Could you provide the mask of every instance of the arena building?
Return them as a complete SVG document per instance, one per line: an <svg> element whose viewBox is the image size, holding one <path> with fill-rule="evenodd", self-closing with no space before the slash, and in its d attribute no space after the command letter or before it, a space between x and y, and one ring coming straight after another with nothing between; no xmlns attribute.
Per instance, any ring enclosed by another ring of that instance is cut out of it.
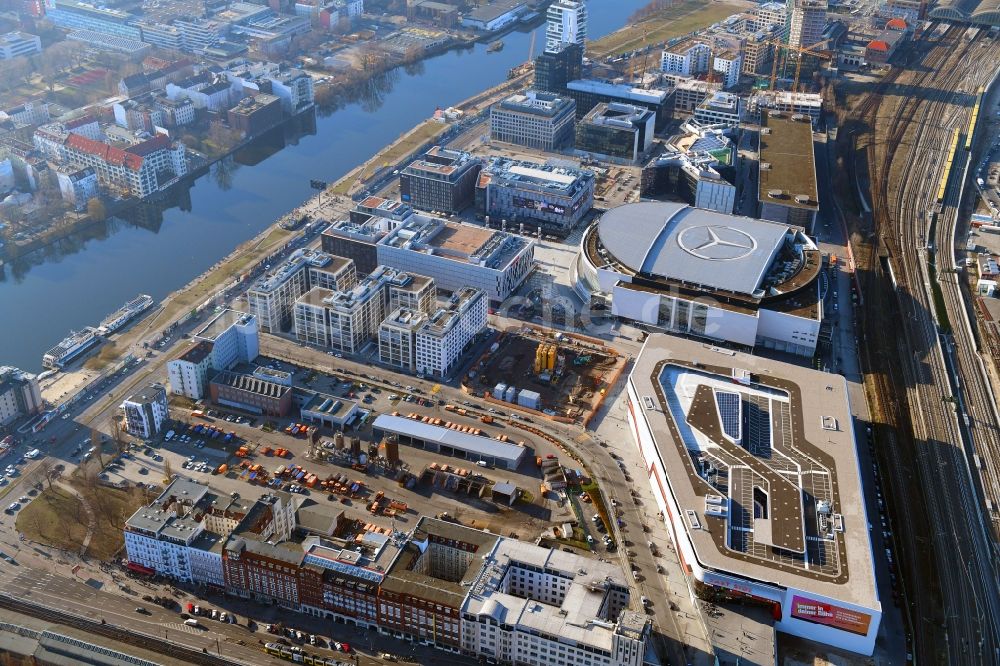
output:
<svg viewBox="0 0 1000 666"><path fill-rule="evenodd" d="M873 652L881 616L846 379L842 377L666 335L649 336L627 383L627 418L648 472L652 491L683 564L700 596L734 598L770 607L778 631L867 655Z"/></svg>
<svg viewBox="0 0 1000 666"><path fill-rule="evenodd" d="M818 280L822 265L821 253L800 227L721 213L672 202L640 202L611 209L583 235L579 256L570 275L578 294L587 301L609 304L615 316L673 332L733 343L747 348L762 347L811 357L815 351L823 312Z"/></svg>

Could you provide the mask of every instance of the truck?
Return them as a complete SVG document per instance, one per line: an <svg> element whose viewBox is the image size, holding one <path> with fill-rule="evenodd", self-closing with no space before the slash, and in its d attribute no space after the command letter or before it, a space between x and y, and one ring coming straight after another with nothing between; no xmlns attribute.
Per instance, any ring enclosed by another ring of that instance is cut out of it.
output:
<svg viewBox="0 0 1000 666"><path fill-rule="evenodd" d="M480 419L484 424L488 424L493 423L494 419L491 415L484 415L480 417Z"/></svg>

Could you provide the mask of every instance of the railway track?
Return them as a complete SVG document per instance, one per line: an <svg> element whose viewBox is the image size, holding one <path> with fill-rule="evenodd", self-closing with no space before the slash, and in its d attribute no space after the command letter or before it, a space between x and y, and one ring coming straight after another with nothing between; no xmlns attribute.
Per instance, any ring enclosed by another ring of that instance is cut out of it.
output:
<svg viewBox="0 0 1000 666"><path fill-rule="evenodd" d="M203 652L175 643L113 625L105 624L64 611L37 604L5 594L0 594L0 607L40 619L79 629L103 637L202 666L242 666L245 662Z"/></svg>
<svg viewBox="0 0 1000 666"><path fill-rule="evenodd" d="M889 486L893 488L897 551L907 575L903 580L914 653L927 660L965 663L972 657L994 659L998 631L990 617L998 601L995 561L990 552L990 534L982 527L982 507L970 482L955 398L962 391L954 384L938 328L948 328L944 313L934 311L931 220L926 213L933 205L948 137L967 117L953 94L977 76L974 57L997 58L995 50L970 52L971 43L961 41L962 29L953 27L920 59L918 71L901 69L855 110L868 122L873 139L867 150L875 245L865 253L865 307L862 318L867 385L872 392L874 411L883 425L879 430L880 451Z"/></svg>

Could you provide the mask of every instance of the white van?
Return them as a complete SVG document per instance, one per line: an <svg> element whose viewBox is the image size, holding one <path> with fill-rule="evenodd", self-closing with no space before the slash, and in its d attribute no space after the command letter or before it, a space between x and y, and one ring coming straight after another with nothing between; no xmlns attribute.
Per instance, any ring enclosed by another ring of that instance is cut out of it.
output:
<svg viewBox="0 0 1000 666"><path fill-rule="evenodd" d="M184 621L184 624L188 626L195 627L199 626L199 623L197 619L193 618L189 618Z"/></svg>

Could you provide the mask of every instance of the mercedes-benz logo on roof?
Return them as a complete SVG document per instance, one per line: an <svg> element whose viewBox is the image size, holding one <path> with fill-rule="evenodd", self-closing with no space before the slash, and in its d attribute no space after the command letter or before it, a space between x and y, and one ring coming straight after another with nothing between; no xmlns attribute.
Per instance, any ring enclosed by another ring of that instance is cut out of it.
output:
<svg viewBox="0 0 1000 666"><path fill-rule="evenodd" d="M684 251L698 258L711 261L729 261L741 259L752 253L758 247L755 239L749 234L741 230L728 226L711 225L713 226L692 226L681 231L677 238L677 244Z"/></svg>

